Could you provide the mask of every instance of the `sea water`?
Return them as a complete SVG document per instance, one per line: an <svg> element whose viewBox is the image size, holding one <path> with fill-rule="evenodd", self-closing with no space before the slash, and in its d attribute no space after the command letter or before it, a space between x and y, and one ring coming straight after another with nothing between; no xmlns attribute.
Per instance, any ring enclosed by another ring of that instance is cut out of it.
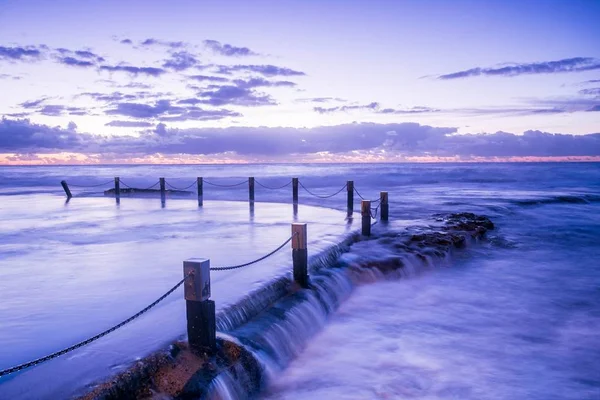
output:
<svg viewBox="0 0 600 400"><path fill-rule="evenodd" d="M498 227L490 241L460 254L448 268L440 268L413 278L360 286L291 365L269 384L268 398L448 398L591 399L600 397L600 182L600 164L589 163L536 164L448 164L149 166L0 167L0 370L67 345L138 310L127 302L143 307L180 275L179 269L169 267L197 247L213 251L221 263L240 262L276 245L287 235L292 218L290 185L276 191L263 188L284 186L294 175L317 196L335 193L350 179L363 198L377 199L381 190L389 191L391 229L426 223L433 213L467 211L489 215ZM116 373L132 354L141 356L155 350L186 330L176 304L181 294L142 320L98 342L97 347L72 353L81 359L75 372L58 363L37 374L31 372L0 380L0 398L61 398L113 368ZM164 209L158 199L122 198L119 205L101 193L113 183L94 188L71 187L75 197L66 205L59 183L63 178L74 185L96 185L110 181L118 175L126 185L141 188L151 186L163 175L173 187L187 187L199 176L205 177L204 197L208 207L198 213L195 197L168 200ZM345 192L324 200L300 189L300 204L334 209L308 208L297 215L315 223L317 237L331 243L350 229L343 217L346 205ZM247 201L247 185L224 187L207 184L235 185L250 176L256 176L256 202L287 203L283 205L257 203L254 216L233 201ZM276 274L266 263L256 274L227 278L257 285ZM250 236L258 246L243 247L244 238ZM286 268L287 253L275 261ZM222 210L220 204L229 212L210 214L209 209ZM140 266L148 266L152 274L145 274ZM210 235L196 232L201 225Z"/></svg>

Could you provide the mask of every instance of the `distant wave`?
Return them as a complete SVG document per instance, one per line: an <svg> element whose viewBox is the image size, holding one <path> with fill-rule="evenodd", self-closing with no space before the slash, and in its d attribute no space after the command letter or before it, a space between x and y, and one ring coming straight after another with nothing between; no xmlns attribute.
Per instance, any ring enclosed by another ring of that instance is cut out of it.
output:
<svg viewBox="0 0 600 400"><path fill-rule="evenodd" d="M524 199L512 200L511 202L518 205L523 206L530 206L550 204L588 204L593 203L600 202L600 195L588 194L581 195L562 195L543 198L529 199Z"/></svg>

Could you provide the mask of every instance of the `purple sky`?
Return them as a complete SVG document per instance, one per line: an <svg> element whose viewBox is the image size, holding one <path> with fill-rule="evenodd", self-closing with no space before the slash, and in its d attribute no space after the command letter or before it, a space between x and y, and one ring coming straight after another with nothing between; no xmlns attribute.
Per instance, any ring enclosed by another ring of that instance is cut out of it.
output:
<svg viewBox="0 0 600 400"><path fill-rule="evenodd" d="M600 0L460 1L432 0L362 1L115 1L111 0L55 1L0 0L0 139L0 163L55 162L366 161L509 159L530 158L600 158Z"/></svg>

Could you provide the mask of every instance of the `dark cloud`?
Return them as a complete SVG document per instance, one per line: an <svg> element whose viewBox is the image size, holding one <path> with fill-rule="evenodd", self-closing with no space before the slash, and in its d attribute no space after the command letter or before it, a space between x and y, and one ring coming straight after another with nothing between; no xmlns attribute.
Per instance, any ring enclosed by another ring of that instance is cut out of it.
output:
<svg viewBox="0 0 600 400"><path fill-rule="evenodd" d="M174 49L179 48L185 47L185 43L183 42L179 42L165 41L152 38L149 38L139 43L142 46L156 46L156 45L169 47Z"/></svg>
<svg viewBox="0 0 600 400"><path fill-rule="evenodd" d="M190 68L198 64L198 60L196 59L194 55L186 51L181 51L177 52L173 52L171 55L171 58L165 61L162 66L166 68L172 69L176 71L182 71Z"/></svg>
<svg viewBox="0 0 600 400"><path fill-rule="evenodd" d="M48 116L58 116L67 114L70 115L85 115L88 113L85 109L77 107L71 107L63 105L56 105L50 104L52 105L46 105L38 109L37 113Z"/></svg>
<svg viewBox="0 0 600 400"><path fill-rule="evenodd" d="M149 122L139 121L126 121L114 120L116 121L111 121L105 124L105 126L116 127L127 127L131 128L136 127L148 127L153 126L153 124Z"/></svg>
<svg viewBox="0 0 600 400"><path fill-rule="evenodd" d="M223 44L218 41L214 40L205 40L204 42L205 46L217 54L225 56L231 56L235 57L246 56L259 55L246 47L239 47L228 44Z"/></svg>
<svg viewBox="0 0 600 400"><path fill-rule="evenodd" d="M232 82L238 87L249 89L253 88L262 87L294 87L297 85L293 82L287 81L269 81L262 78L252 78L247 80L241 79L237 79Z"/></svg>
<svg viewBox="0 0 600 400"><path fill-rule="evenodd" d="M97 140L91 135L77 133L72 130L66 130L56 127L53 128L48 126L35 124L27 120L18 120L2 119L0 122L0 152L30 152L73 151L81 151L85 149L88 143L93 143Z"/></svg>
<svg viewBox="0 0 600 400"><path fill-rule="evenodd" d="M58 59L58 62L62 64L70 66L83 67L91 67L95 66L95 63L85 60L80 60L73 57L67 56L69 57L62 57Z"/></svg>
<svg viewBox="0 0 600 400"><path fill-rule="evenodd" d="M98 69L110 72L124 72L128 73L132 75L137 75L139 74L157 77L167 72L166 70L160 68L150 67L140 67L119 65L115 66L103 65Z"/></svg>
<svg viewBox="0 0 600 400"><path fill-rule="evenodd" d="M401 154L407 156L473 157L564 156L600 156L600 133L585 135L556 134L537 131L528 131L521 135L503 132L488 134L473 134L455 135L457 128L425 126L414 123L386 124L358 123L310 128L284 128L250 127L169 129L163 122L145 135L135 136L102 137L34 124L26 120L17 121L4 119L0 123L0 152L28 153L58 151L80 151L85 153L106 152L118 154L215 154L232 152L241 156L259 156L271 158L326 152L333 154L343 154L352 152L385 150L386 154Z"/></svg>
<svg viewBox="0 0 600 400"><path fill-rule="evenodd" d="M118 115L137 118L159 119L163 121L209 120L217 120L232 117L238 117L242 115L236 112L224 109L214 110L208 110L202 109L196 106L197 102L187 102L184 100L178 102L178 104L183 104L186 106L174 105L168 100L159 100L153 105L137 103L118 103L114 109L107 110L105 113L109 115ZM200 103L207 103L203 101Z"/></svg>
<svg viewBox="0 0 600 400"><path fill-rule="evenodd" d="M532 63L527 63L504 65L499 67L483 68L479 67L438 76L437 79L446 80L455 79L478 76L497 76L512 77L527 74L545 74L569 72L577 72L595 70L600 69L600 60L589 57L576 57L574 58L564 59L556 61L552 61Z"/></svg>
<svg viewBox="0 0 600 400"><path fill-rule="evenodd" d="M111 115L118 115L136 118L156 118L166 114L180 114L186 111L184 107L172 106L170 100L159 100L153 105L138 103L120 103L116 104L116 108L105 111L106 114Z"/></svg>
<svg viewBox="0 0 600 400"><path fill-rule="evenodd" d="M283 67L279 67L272 65L235 65L231 66L221 65L217 65L216 68L217 73L229 75L235 72L239 72L256 73L269 77L282 76L288 77L293 76L303 76L307 75L304 72L298 71L288 68Z"/></svg>
<svg viewBox="0 0 600 400"><path fill-rule="evenodd" d="M37 100L29 101L19 104L22 108L30 109L38 107L39 105L49 99L49 97L43 97Z"/></svg>
<svg viewBox="0 0 600 400"><path fill-rule="evenodd" d="M359 110L368 110L375 111L379 109L380 105L376 102L374 102L364 105L356 105L342 106L326 108L322 107L314 107L313 110L318 113L323 114L337 112L343 112Z"/></svg>
<svg viewBox="0 0 600 400"><path fill-rule="evenodd" d="M0 46L0 59L17 61L15 60L21 61L35 59L39 59L43 53L39 49L34 46L18 47L8 47Z"/></svg>
<svg viewBox="0 0 600 400"><path fill-rule="evenodd" d="M188 77L190 79L202 82L204 81L217 82L229 82L229 79L221 77L202 75L193 75Z"/></svg>
<svg viewBox="0 0 600 400"><path fill-rule="evenodd" d="M197 96L203 99L202 103L217 106L227 105L250 106L260 106L275 105L277 104L269 95L265 94L257 93L251 89L243 88L236 86L229 85L217 87L218 89L201 92Z"/></svg>
<svg viewBox="0 0 600 400"><path fill-rule="evenodd" d="M133 43L132 40L128 39L122 39L120 42L120 43L125 44L131 44Z"/></svg>
<svg viewBox="0 0 600 400"><path fill-rule="evenodd" d="M597 105L596 105L586 111L593 112L600 112L600 104L599 104Z"/></svg>

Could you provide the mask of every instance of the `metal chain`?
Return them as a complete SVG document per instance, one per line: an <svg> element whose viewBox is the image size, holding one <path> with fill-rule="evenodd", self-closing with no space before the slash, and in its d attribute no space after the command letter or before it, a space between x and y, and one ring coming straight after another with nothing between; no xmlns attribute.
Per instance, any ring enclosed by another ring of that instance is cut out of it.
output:
<svg viewBox="0 0 600 400"><path fill-rule="evenodd" d="M190 188L196 184L197 182L198 181L191 182L193 183L184 188L180 188L172 185L166 181L165 180L166 185L175 190L186 190Z"/></svg>
<svg viewBox="0 0 600 400"><path fill-rule="evenodd" d="M335 196L343 191L347 186L347 184L344 185L341 189L334 193L330 195L319 195L312 192L307 188L299 181L299 185L307 192L311 195L315 197L317 197L323 199L331 198L331 197Z"/></svg>
<svg viewBox="0 0 600 400"><path fill-rule="evenodd" d="M104 186L114 181L112 179L108 181L107 182L94 185L83 185L73 184L69 183L68 185L74 187L88 188L92 188L102 186Z"/></svg>
<svg viewBox="0 0 600 400"><path fill-rule="evenodd" d="M292 180L289 181L289 182L284 185L277 187L272 187L265 185L261 183L257 180L255 178L255 183L260 186L266 189L272 190L276 190L284 188L292 184Z"/></svg>
<svg viewBox="0 0 600 400"><path fill-rule="evenodd" d="M369 209L371 218L376 219L377 219L378 212L379 210L379 206L378 206L374 209L375 211L374 215L373 213L373 209Z"/></svg>
<svg viewBox="0 0 600 400"><path fill-rule="evenodd" d="M371 200L367 199L361 195L355 187L354 186L354 190L359 197L363 200L368 200L372 202L370 203L376 203L381 201L381 198L380 198L376 200Z"/></svg>
<svg viewBox="0 0 600 400"><path fill-rule="evenodd" d="M210 182L205 179L204 178L203 182L209 185L215 186L218 187L228 188L242 185L248 182L248 179L245 180L245 181L234 184L228 185L218 184Z"/></svg>
<svg viewBox="0 0 600 400"><path fill-rule="evenodd" d="M127 184L121 180L119 182L124 186L127 188L133 189L144 190L148 190L153 188L159 184L160 182L160 180L155 183L152 185L146 188L141 188L143 189L136 188Z"/></svg>
<svg viewBox="0 0 600 400"><path fill-rule="evenodd" d="M0 371L0 377L11 374L50 360L70 352L84 346L101 338L116 330L132 321L148 311L162 301L179 287L191 275L188 275L181 280L177 284L155 301L134 315L109 329L106 330L86 340L64 349L41 358L7 369Z"/></svg>
<svg viewBox="0 0 600 400"><path fill-rule="evenodd" d="M293 239L293 237L298 233L295 233L277 248L269 253L255 260L246 263L233 266L221 267L211 267L210 270L219 271L231 270L240 268L254 264L267 258L276 253L280 250Z"/></svg>

